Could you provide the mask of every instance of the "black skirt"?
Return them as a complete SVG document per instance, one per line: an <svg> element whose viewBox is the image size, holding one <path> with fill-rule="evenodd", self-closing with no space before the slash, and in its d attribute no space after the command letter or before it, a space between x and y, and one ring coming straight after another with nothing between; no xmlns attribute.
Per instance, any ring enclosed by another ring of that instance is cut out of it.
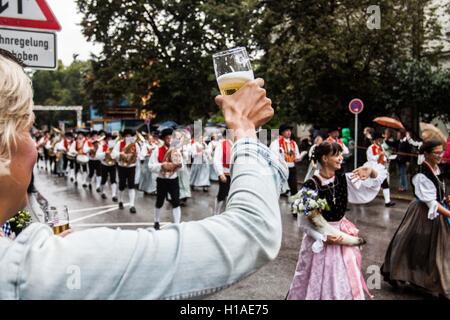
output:
<svg viewBox="0 0 450 320"><path fill-rule="evenodd" d="M443 295L450 299L450 227L445 216L440 215L432 220L428 219L428 206L417 199L410 204L402 221L389 245L382 268L382 273L386 281L404 281L422 288L431 293Z"/></svg>

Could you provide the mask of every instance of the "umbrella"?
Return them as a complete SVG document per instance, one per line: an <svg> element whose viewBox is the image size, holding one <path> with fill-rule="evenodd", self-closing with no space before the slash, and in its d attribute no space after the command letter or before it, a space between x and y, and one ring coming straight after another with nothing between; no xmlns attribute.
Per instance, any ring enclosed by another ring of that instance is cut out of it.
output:
<svg viewBox="0 0 450 320"><path fill-rule="evenodd" d="M443 132L432 124L421 122L420 124L421 136L424 141L435 139L442 141L445 146L447 143L447 138Z"/></svg>
<svg viewBox="0 0 450 320"><path fill-rule="evenodd" d="M373 120L373 122L374 122L382 126L383 126L396 129L404 129L404 127L401 122L395 119L388 117L378 117Z"/></svg>
<svg viewBox="0 0 450 320"><path fill-rule="evenodd" d="M165 121L158 124L158 131L161 131L167 128L175 129L178 125L176 122L169 120L170 121Z"/></svg>

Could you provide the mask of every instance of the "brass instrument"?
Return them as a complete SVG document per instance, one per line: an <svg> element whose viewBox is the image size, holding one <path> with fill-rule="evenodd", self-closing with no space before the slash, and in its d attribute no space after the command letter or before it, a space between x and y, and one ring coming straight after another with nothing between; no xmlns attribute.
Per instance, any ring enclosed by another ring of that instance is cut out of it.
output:
<svg viewBox="0 0 450 320"><path fill-rule="evenodd" d="M191 139L190 138L190 133L185 130L176 130L174 133L174 138L171 143L171 144L164 157L164 162L172 163L178 165L182 165L183 159L182 150L183 146L190 144ZM167 178L174 174L174 173L178 168L172 171L167 171L161 168L161 174Z"/></svg>
<svg viewBox="0 0 450 320"><path fill-rule="evenodd" d="M127 167L135 163L136 163L137 157L137 149L136 144L140 143L145 141L145 138L138 132L136 132L136 137L134 142L129 144L130 145L126 146L123 152L126 155L121 155L119 158L119 162L121 166L125 166Z"/></svg>

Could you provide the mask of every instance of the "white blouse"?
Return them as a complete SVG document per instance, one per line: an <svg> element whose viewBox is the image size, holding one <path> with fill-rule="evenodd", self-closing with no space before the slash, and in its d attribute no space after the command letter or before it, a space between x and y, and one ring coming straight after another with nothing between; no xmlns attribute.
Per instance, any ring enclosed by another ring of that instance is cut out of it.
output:
<svg viewBox="0 0 450 320"><path fill-rule="evenodd" d="M414 186L415 194L418 199L426 204L429 208L428 213L428 219L432 220L439 216L438 209L438 202L436 199L436 195L437 191L435 186L432 181L423 174L419 173L413 177L412 182ZM439 175L440 173L439 168L438 171L434 174Z"/></svg>

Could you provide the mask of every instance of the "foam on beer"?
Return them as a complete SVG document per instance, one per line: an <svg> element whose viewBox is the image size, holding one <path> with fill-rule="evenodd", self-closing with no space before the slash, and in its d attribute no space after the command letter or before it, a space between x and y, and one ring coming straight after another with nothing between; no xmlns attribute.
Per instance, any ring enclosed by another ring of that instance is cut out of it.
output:
<svg viewBox="0 0 450 320"><path fill-rule="evenodd" d="M218 85L222 95L230 95L239 90L245 83L249 81L254 80L254 76L252 71L237 71L239 72L228 73L221 76L217 78Z"/></svg>

